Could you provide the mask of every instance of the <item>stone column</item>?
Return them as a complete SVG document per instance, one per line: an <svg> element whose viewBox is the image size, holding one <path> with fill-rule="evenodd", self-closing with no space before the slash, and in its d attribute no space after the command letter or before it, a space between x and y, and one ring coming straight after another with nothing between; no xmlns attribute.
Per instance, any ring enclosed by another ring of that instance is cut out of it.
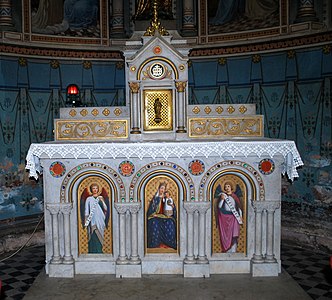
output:
<svg viewBox="0 0 332 300"><path fill-rule="evenodd" d="M12 8L12 1L10 0L0 0L0 29L6 29L13 30Z"/></svg>
<svg viewBox="0 0 332 300"><path fill-rule="evenodd" d="M183 24L182 31L183 35L187 36L191 36L196 35L197 32L196 32L194 16L194 5L193 0L184 0L183 3Z"/></svg>
<svg viewBox="0 0 332 300"><path fill-rule="evenodd" d="M71 264L74 262L73 257L71 251L71 246L70 219L70 214L72 209L72 205L71 203L61 204L60 209L64 218L64 252L63 263L66 264Z"/></svg>
<svg viewBox="0 0 332 300"><path fill-rule="evenodd" d="M52 236L53 254L50 263L53 264L60 264L61 262L60 252L59 235L59 230L58 217L59 211L60 209L59 204L48 204L47 203L46 208L50 211L52 220Z"/></svg>
<svg viewBox="0 0 332 300"><path fill-rule="evenodd" d="M141 207L140 203L130 204L129 210L131 214L131 252L130 263L133 264L139 264L141 261L138 254L138 231L137 214Z"/></svg>
<svg viewBox="0 0 332 300"><path fill-rule="evenodd" d="M177 100L176 105L177 103L176 112L177 112L176 125L177 130L175 131L178 133L186 133L185 125L186 123L185 94L187 83L188 82L182 81L176 81L175 84L177 91Z"/></svg>
<svg viewBox="0 0 332 300"><path fill-rule="evenodd" d="M316 17L316 13L314 9L314 0L298 0L298 9L297 16L295 21L296 23L312 21L318 21L318 18Z"/></svg>
<svg viewBox="0 0 332 300"><path fill-rule="evenodd" d="M188 264L192 264L196 263L193 251L194 251L194 221L193 223L194 217L194 213L197 209L197 205L193 203L188 202L184 202L184 207L187 213L187 252L186 257L184 261L184 263Z"/></svg>
<svg viewBox="0 0 332 300"><path fill-rule="evenodd" d="M280 206L279 200L278 202L274 202L266 203L267 217L267 238L266 253L265 262L269 262L273 263L276 262L274 251L274 216L275 210L279 208Z"/></svg>
<svg viewBox="0 0 332 300"><path fill-rule="evenodd" d="M205 246L206 240L205 242L206 223L205 221L206 217L206 213L210 206L210 202L200 202L198 206L199 218L199 231L198 252L198 256L197 263L203 264L208 263L208 261L206 255Z"/></svg>
<svg viewBox="0 0 332 300"><path fill-rule="evenodd" d="M255 251L253 256L252 261L256 263L260 263L264 262L262 254L262 213L264 209L264 202L258 201L252 201L252 205L254 209L255 213Z"/></svg>
<svg viewBox="0 0 332 300"><path fill-rule="evenodd" d="M111 19L111 36L123 36L125 35L124 30L124 9L123 0L118 0L116 1L112 1L113 7L113 9Z"/></svg>
<svg viewBox="0 0 332 300"><path fill-rule="evenodd" d="M119 256L117 260L117 264L126 264L128 263L126 253L126 213L128 209L128 205L117 203L115 203L115 207L117 211L119 214Z"/></svg>
<svg viewBox="0 0 332 300"><path fill-rule="evenodd" d="M129 86L131 91L131 129L130 133L133 134L140 134L141 132L139 127L140 121L139 123L140 118L140 114L139 95L140 83L138 82L129 82Z"/></svg>

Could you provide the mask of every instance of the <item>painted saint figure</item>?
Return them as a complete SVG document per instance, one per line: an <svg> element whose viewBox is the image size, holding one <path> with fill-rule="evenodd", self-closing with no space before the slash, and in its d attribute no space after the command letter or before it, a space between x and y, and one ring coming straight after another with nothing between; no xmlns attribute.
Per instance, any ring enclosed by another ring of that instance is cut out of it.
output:
<svg viewBox="0 0 332 300"><path fill-rule="evenodd" d="M177 214L176 207L173 201L172 210L172 215L169 216L164 213L164 203L166 187L166 183L160 183L157 191L150 202L147 212L147 248L170 248L177 249Z"/></svg>
<svg viewBox="0 0 332 300"><path fill-rule="evenodd" d="M226 181L224 184L224 192L222 192L219 184L216 191L217 201L217 217L216 219L220 237L220 241L223 251L233 253L237 251L238 240L240 233L240 227L243 223L242 215L241 202L237 195L234 192L234 185L230 182ZM220 193L217 193L219 189Z"/></svg>
<svg viewBox="0 0 332 300"><path fill-rule="evenodd" d="M84 217L84 225L87 229L88 235L88 253L102 253L103 242L104 238L104 232L107 225L108 219L108 207L103 196L100 193L98 184L92 184L90 187L90 191L92 195L88 196L85 202Z"/></svg>

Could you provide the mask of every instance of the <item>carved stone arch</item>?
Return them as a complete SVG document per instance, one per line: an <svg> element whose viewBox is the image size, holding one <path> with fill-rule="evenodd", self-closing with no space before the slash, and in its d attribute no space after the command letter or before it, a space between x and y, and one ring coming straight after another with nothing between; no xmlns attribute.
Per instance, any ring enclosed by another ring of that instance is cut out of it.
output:
<svg viewBox="0 0 332 300"><path fill-rule="evenodd" d="M74 187L77 182L82 180L83 178L93 174L103 177L110 183L113 188L114 193L113 196L113 202L126 202L126 194L123 182L120 175L113 169L106 165L101 163L95 162L88 162L79 165L70 170L62 181L60 195L60 202L64 203L73 202L72 196L73 196L72 192Z"/></svg>
<svg viewBox="0 0 332 300"><path fill-rule="evenodd" d="M137 72L137 76L136 80L141 80L145 78L149 78L149 74L150 72L149 67L153 66L155 63L159 63L163 65L167 68L168 67L170 67L170 70L165 69L165 77L163 78L167 78L167 74L169 71L173 71L174 76L173 77L167 79L174 80L178 80L179 78L179 73L177 68L173 62L169 59L165 57L160 56L156 57L148 58L147 60L143 61L139 68ZM164 65L166 64L167 66Z"/></svg>
<svg viewBox="0 0 332 300"><path fill-rule="evenodd" d="M187 171L177 164L172 162L166 161L157 161L148 164L144 166L136 172L131 182L129 190L129 196L130 202L140 202L139 195L139 190L138 190L142 183L150 174L154 174L157 168L159 173L164 172L168 174L173 173L175 177L179 179L183 183L181 183L185 188L187 185L186 191L189 190L189 197L187 197L187 191L185 195L184 201L193 201L196 199L195 195L194 182L193 180Z"/></svg>
<svg viewBox="0 0 332 300"><path fill-rule="evenodd" d="M208 170L206 172L202 178L199 187L199 197L198 195L200 201L210 201L210 186L213 180L221 174L226 172L236 174L245 180L251 188L253 192L252 198L249 200L258 201L265 201L265 189L262 178L257 170L247 163L245 162L234 160L227 160L215 164Z"/></svg>

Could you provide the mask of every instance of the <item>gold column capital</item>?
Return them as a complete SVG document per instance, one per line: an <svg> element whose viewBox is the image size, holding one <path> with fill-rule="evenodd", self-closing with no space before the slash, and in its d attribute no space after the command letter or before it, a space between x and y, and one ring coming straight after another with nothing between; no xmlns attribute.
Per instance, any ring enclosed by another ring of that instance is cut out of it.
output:
<svg viewBox="0 0 332 300"><path fill-rule="evenodd" d="M182 92L184 92L187 85L187 82L185 81L179 81L175 82L175 84L176 88L179 93Z"/></svg>
<svg viewBox="0 0 332 300"><path fill-rule="evenodd" d="M132 93L138 93L140 88L140 86L139 82L129 82L129 86Z"/></svg>

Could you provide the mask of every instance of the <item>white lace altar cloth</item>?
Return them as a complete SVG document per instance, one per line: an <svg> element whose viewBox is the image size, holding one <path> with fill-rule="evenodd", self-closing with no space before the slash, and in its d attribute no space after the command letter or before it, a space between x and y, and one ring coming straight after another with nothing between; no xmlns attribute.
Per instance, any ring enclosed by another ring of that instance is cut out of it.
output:
<svg viewBox="0 0 332 300"><path fill-rule="evenodd" d="M89 159L102 158L124 158L128 159L133 158L137 158L141 159L146 158L162 158L166 160L172 157L190 157L194 158L199 157L216 157L230 156L233 158L240 156L248 157L249 156L267 156L271 158L276 155L282 155L285 160L282 174L287 173L289 179L293 179L298 176L297 167L304 165L294 142L286 140L279 140L261 139L259 140L237 140L215 141L175 142L115 143L58 143L54 142L38 144L31 144L26 159L26 169L28 169L30 177L39 178L37 173L42 174L42 169L39 160L42 158L58 159L65 158L85 158Z"/></svg>

